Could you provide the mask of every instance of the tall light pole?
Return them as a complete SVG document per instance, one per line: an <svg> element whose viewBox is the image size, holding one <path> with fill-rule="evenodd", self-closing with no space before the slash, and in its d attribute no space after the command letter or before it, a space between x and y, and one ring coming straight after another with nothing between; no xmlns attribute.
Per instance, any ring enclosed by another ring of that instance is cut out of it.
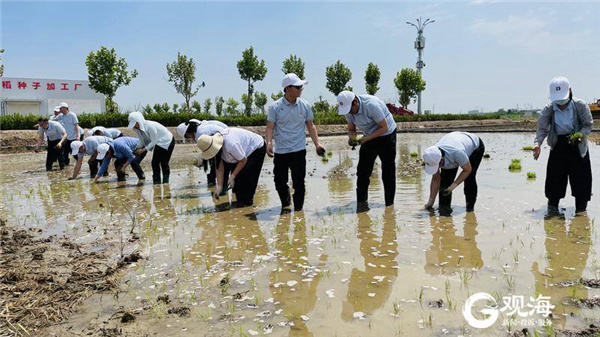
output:
<svg viewBox="0 0 600 337"><path fill-rule="evenodd" d="M417 24L409 22L405 22L408 24L414 26L417 30L418 34L414 44L414 48L418 51L418 60L416 66L420 76L422 72L422 68L426 65L422 60L422 54L425 47L425 38L423 34L424 27L436 21L434 20L430 20L429 18L422 22L422 17L416 20ZM421 114L421 93L420 91L417 93L418 97L418 114Z"/></svg>

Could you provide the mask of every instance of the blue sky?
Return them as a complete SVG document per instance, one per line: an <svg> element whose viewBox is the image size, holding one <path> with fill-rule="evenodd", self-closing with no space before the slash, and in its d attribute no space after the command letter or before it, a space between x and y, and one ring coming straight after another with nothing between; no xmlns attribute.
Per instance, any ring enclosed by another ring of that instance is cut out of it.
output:
<svg viewBox="0 0 600 337"><path fill-rule="evenodd" d="M5 68L5 76L42 78L87 79L85 60L87 54L101 46L114 47L140 75L129 86L120 88L115 99L125 109L156 102L181 103L183 99L166 80L166 63L175 60L178 51L192 57L197 65L197 79L207 84L195 99L199 101L219 95L239 99L247 86L239 77L236 64L245 48L253 46L257 55L267 63L267 78L255 85L257 90L270 94L280 90L282 61L291 54L299 55L306 63L305 76L310 81L302 97L312 102L320 96L333 102L335 98L325 87L325 67L341 60L351 69L353 76L350 83L357 93L364 93L364 72L369 62L377 63L382 72L378 96L387 101L395 101L397 97L393 83L394 75L402 68L414 67L418 55L413 48L416 30L405 23L419 17L436 19L425 31L427 44L424 55L425 66L423 75L428 87L423 94L423 109L435 109L435 113L450 112L465 112L472 109L492 110L525 106L542 107L547 101L548 84L552 77L562 75L570 78L575 96L588 100L600 97L600 2L536 2L526 3L485 1L424 3L302 2L222 2L20 2L3 0L0 5L0 46L6 50L2 58Z"/></svg>

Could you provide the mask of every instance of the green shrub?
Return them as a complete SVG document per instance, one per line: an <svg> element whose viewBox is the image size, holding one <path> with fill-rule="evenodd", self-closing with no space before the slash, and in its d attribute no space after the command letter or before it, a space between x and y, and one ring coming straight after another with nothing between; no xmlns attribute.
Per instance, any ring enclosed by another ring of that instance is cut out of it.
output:
<svg viewBox="0 0 600 337"><path fill-rule="evenodd" d="M522 168L521 164L521 160L519 159L512 159L510 164L509 165L508 169L511 171L520 171Z"/></svg>

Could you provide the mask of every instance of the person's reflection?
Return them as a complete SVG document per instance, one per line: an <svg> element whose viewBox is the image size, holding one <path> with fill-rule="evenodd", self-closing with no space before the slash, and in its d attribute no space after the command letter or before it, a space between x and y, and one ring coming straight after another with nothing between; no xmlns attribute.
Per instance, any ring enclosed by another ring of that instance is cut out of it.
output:
<svg viewBox="0 0 600 337"><path fill-rule="evenodd" d="M226 223L223 216L215 213L208 213L198 221L197 226L201 229L199 238L193 245L191 251L199 253L200 254L190 254L189 258L194 265L199 266L205 266L208 270L221 259L230 259L229 254L229 250L226 237L227 233Z"/></svg>
<svg viewBox="0 0 600 337"><path fill-rule="evenodd" d="M476 238L477 234L477 220L474 212L469 212L465 214L464 229L464 236L455 235L457 231L453 222L453 217L445 216L438 217L434 216L430 216L432 235L432 241L431 245L426 253L426 258L425 271L429 274L435 275L442 274L451 274L460 270L473 268L478 269L483 266L482 253L477 246Z"/></svg>
<svg viewBox="0 0 600 337"><path fill-rule="evenodd" d="M226 227L237 241L236 245L229 249L230 261L245 261L249 266L257 255L266 255L269 251L268 244L261 229L255 213L245 214L243 209L237 209L226 213L220 213L219 216L229 215L230 219L229 223Z"/></svg>
<svg viewBox="0 0 600 337"><path fill-rule="evenodd" d="M535 293L544 296L551 296L550 301L555 307L552 311L556 320L552 323L565 327L566 317L563 313L579 312L578 306L567 306L563 304L564 299L568 297L587 298L589 293L586 288L578 285L566 286L565 282L577 281L581 278L588 259L591 242L591 228L589 218L585 215L572 218L568 230L566 220L556 217L543 220L546 234L545 244L547 265L543 272L539 271L538 261L532 264L532 271L535 277Z"/></svg>
<svg viewBox="0 0 600 337"><path fill-rule="evenodd" d="M306 220L302 211L294 215L288 213L281 215L276 230L276 249L280 252L278 258L278 268L269 274L271 292L275 300L279 302L285 316L291 316L294 324L290 331L290 336L313 336L300 316L306 315L314 308L317 298L317 289L323 275L317 271L325 262L327 258L326 254L321 255L319 266L311 266L308 260L308 249L306 235ZM288 231L293 223L293 236L290 241Z"/></svg>
<svg viewBox="0 0 600 337"><path fill-rule="evenodd" d="M339 153L338 156L338 164L332 168L328 173L329 178L327 179L328 183L328 189L332 196L337 198L346 196L348 192L353 191L353 181L350 175L350 170L353 166L352 160L347 153L343 154Z"/></svg>
<svg viewBox="0 0 600 337"><path fill-rule="evenodd" d="M382 306L390 295L392 286L398 274L398 267L396 259L398 252L398 246L396 238L396 215L393 209L386 207L383 219L383 227L381 239L377 238L376 231L373 227L373 223L367 212L357 214L358 220L358 237L360 241L360 252L365 264L364 271L357 268L353 268L348 286L348 292L343 305L341 317L344 321L352 321L354 312L362 312L371 316L376 310Z"/></svg>

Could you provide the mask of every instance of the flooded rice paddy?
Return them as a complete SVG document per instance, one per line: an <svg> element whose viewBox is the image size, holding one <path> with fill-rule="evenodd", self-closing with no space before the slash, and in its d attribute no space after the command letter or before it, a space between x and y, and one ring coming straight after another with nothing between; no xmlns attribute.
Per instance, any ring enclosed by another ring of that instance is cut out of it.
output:
<svg viewBox="0 0 600 337"><path fill-rule="evenodd" d="M502 325L510 315L503 311L495 324L485 330L469 326L461 310L468 296L480 292L490 293L501 307L503 297L513 295L529 297L550 296L553 308L552 327L532 326L541 334L552 334L560 329L583 330L600 318L600 310L578 303L600 294L599 290L579 279L600 279L599 245L595 222L600 214L595 199L584 214L574 216L574 199L570 196L561 201L561 216L547 217L543 188L549 148L545 145L537 162L521 147L532 144L533 134L480 133L490 157L483 160L478 173L479 196L475 212L466 214L462 186L454 192L452 216L444 216L421 209L429 195L429 180L417 161L423 150L437 141L442 134L398 134L396 206L384 208L382 185L377 165L371 181L368 212L356 213L355 187L358 152L348 149L345 137L324 138L323 144L333 155L324 163L309 145L305 211L280 215L279 199L274 188L271 158L265 160L254 207L231 209L226 198L212 200L204 172L192 165L198 152L194 145L177 145L171 164L171 183L167 186L139 185L131 171L127 183L117 183L113 172L106 182L92 185L86 176L74 181L65 181L70 172L44 172L45 154L1 155L0 216L13 226L43 228L43 235L65 235L79 242L92 242L107 231L128 232L134 227L144 259L130 265L117 292L92 296L62 328L81 335L93 325L120 328L112 332L134 336L245 336L269 334L276 336L383 336L502 335L528 327L516 324ZM589 144L593 172L600 172L597 143ZM132 312L138 319L126 324L114 319L116 312ZM519 173L507 170L511 159L521 159L522 169ZM150 172L150 157L143 164L147 177ZM592 191L597 197L600 185L595 178ZM527 172L536 172L537 179L527 179ZM528 318L542 318L537 313Z"/></svg>

